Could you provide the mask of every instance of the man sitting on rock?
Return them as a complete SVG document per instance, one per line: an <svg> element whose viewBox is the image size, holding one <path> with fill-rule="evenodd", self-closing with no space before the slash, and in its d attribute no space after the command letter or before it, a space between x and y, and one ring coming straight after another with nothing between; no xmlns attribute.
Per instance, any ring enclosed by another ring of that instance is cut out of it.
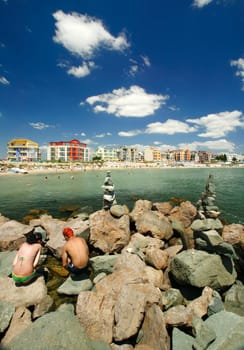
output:
<svg viewBox="0 0 244 350"><path fill-rule="evenodd" d="M75 237L74 233L72 229L68 227L66 227L63 231L64 239L65 237L66 242L62 250L62 265L66 268L72 273L76 274L81 273L83 268L84 269L87 265L89 260L89 250L86 242L84 238L79 237Z"/></svg>
<svg viewBox="0 0 244 350"><path fill-rule="evenodd" d="M40 275L34 270L38 264L40 258L42 237L41 233L34 233L34 230L25 235L26 237L26 242L23 243L17 253L14 259L13 264L12 278L16 283L16 285L26 285L30 283Z"/></svg>

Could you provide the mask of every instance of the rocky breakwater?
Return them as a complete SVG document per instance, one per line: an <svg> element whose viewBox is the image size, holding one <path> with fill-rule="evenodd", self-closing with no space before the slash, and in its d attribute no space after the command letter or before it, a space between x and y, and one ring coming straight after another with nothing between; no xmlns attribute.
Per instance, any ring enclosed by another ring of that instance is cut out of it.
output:
<svg viewBox="0 0 244 350"><path fill-rule="evenodd" d="M185 350L194 349L199 350L242 349L244 342L244 291L243 280L244 258L244 226L236 224L223 224L219 218L219 211L215 204L215 193L211 178L201 199L196 206L186 200L174 208L170 202L154 203L147 200L137 200L131 213L125 205L114 205L108 210L100 210L90 215L88 220L78 216L64 222L44 214L38 219L33 220L27 225L0 216L0 348L7 350L28 349L33 342L36 349L62 349L66 348L88 350L106 349L119 350ZM63 284L58 287L58 293L78 296L75 305L65 303L55 311L51 311L52 299L48 293L45 279L41 276L29 286L16 287L10 276L12 261L17 249L24 239L23 235L36 226L48 240L43 251L41 266L45 266L45 257L50 254L60 261L61 249L64 243L62 229L70 225L76 234L86 238L91 252L89 272L79 276L68 276Z"/></svg>

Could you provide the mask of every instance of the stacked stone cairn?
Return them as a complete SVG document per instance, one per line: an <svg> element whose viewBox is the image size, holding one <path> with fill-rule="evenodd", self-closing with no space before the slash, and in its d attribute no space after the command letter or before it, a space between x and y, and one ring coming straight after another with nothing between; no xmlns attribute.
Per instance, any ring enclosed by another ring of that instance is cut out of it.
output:
<svg viewBox="0 0 244 350"><path fill-rule="evenodd" d="M244 350L244 226L240 224L222 224L219 211L215 203L216 198L213 177L209 176L206 187L199 202L195 205L188 201L183 201L177 205L167 202L154 203L150 201L141 199L136 201L131 212L127 206L113 203L107 207L88 215L76 213L64 221L43 213L39 218L30 220L28 225L0 216L0 350L25 350L31 347L36 350L70 349L75 350L210 350ZM30 231L30 228L37 228L46 238L46 244L43 248L40 268L47 272L48 278L41 276L29 286L17 287L10 276L13 260L17 250L24 240L24 234ZM90 247L90 262L88 270L77 276L69 275L61 266L61 252L64 241L62 231L65 226L70 226L77 236L85 237ZM49 290L54 273L63 276L65 280L55 291L61 296L66 296L66 301L59 306L55 306L53 297ZM47 255L51 255L60 265L54 267L46 264ZM76 302L68 302L69 297Z"/></svg>

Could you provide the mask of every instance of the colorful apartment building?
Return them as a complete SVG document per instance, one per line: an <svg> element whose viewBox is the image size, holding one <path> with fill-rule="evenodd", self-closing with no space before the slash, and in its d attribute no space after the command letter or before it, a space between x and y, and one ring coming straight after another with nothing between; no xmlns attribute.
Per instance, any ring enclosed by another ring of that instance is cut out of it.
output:
<svg viewBox="0 0 244 350"><path fill-rule="evenodd" d="M41 155L38 143L35 142L27 139L13 139L7 143L7 157L9 161L29 162L31 161L35 162L41 160Z"/></svg>
<svg viewBox="0 0 244 350"><path fill-rule="evenodd" d="M74 139L70 141L66 141L50 142L47 152L47 160L50 161L57 161L68 162L73 161L89 161L89 149L88 149L86 144L80 142L79 140Z"/></svg>

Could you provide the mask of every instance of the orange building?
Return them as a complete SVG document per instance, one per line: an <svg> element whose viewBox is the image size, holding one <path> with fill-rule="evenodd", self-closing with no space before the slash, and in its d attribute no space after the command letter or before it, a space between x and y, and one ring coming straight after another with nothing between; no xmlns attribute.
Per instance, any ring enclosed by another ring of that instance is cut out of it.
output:
<svg viewBox="0 0 244 350"><path fill-rule="evenodd" d="M68 141L50 142L50 144L47 153L47 160L52 161L61 161L65 162L72 161L88 161L89 159L89 149L88 149L86 144L82 143L78 140L76 139L72 139L74 140Z"/></svg>

